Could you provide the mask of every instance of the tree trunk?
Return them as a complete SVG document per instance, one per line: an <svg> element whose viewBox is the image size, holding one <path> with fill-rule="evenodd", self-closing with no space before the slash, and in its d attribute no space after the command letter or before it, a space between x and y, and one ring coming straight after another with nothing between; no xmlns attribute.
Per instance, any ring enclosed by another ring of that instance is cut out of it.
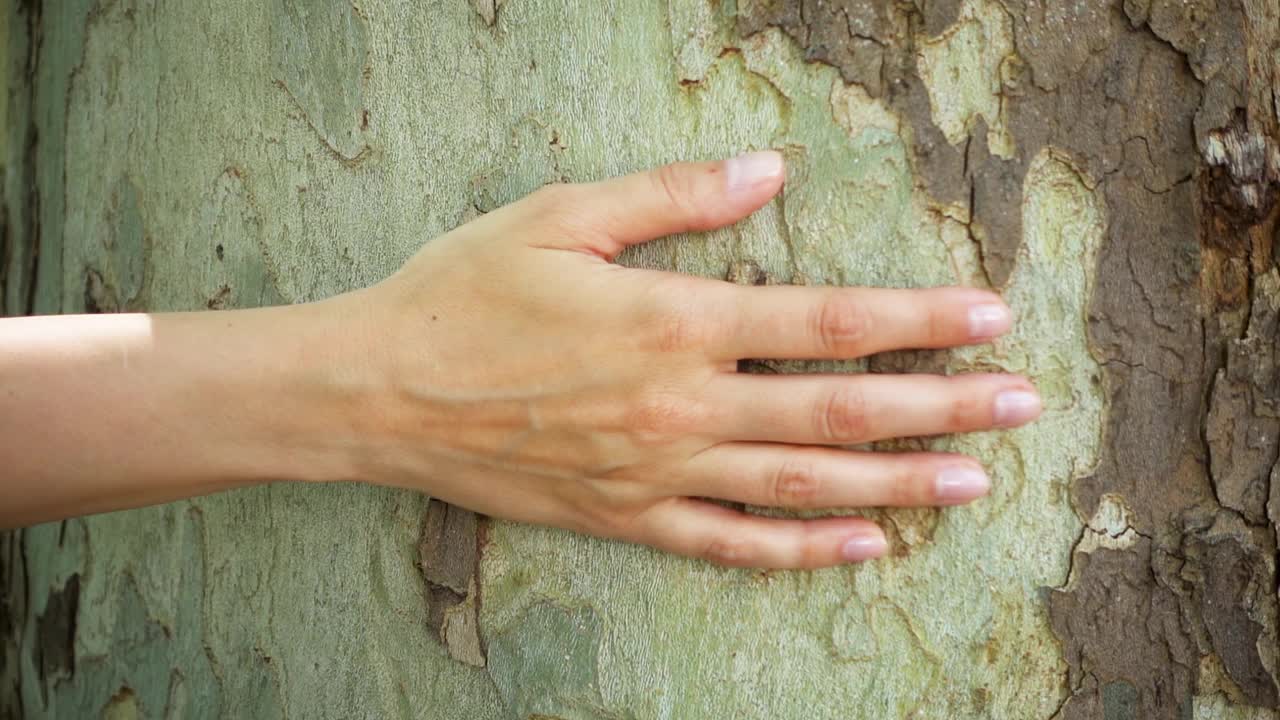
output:
<svg viewBox="0 0 1280 720"><path fill-rule="evenodd" d="M623 262L755 283L993 286L1020 316L1015 335L989 349L893 355L827 369L949 371L999 367L1033 376L1047 401L1044 419L1024 429L916 443L977 454L993 471L993 496L964 509L874 511L896 547L892 560L817 572L741 572L543 528L479 519L406 491L280 485L31 528L0 540L0 715L39 717L810 718L1275 718L1280 707L1276 558L1280 508L1280 284L1275 251L1280 215L1280 4L1275 0L914 0L441 1L237 0L205 4L125 0L21 0L4 9L7 57L0 288L5 313L233 308L320 298L381 279L428 239L549 182L591 180L678 159L715 158L751 148L783 148L791 172L783 197L734 229L642 246ZM758 361L759 373L815 368Z"/></svg>

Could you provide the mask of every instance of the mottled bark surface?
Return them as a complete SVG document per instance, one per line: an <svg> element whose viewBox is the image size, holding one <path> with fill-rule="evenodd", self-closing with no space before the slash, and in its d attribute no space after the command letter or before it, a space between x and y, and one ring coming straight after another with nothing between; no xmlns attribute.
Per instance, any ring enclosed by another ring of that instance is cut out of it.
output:
<svg viewBox="0 0 1280 720"><path fill-rule="evenodd" d="M749 371L1009 369L1034 376L1046 397L1046 416L1028 429L928 442L978 455L994 470L994 495L968 509L871 511L891 532L892 560L807 574L733 571L555 531L479 519L412 494L353 487L272 487L28 529L0 537L0 716L576 718L797 717L1274 718L1280 713L1277 533L1280 529L1280 92L1280 4L1275 0L914 0L673 0L658 2L228 0L209 7L124 0L21 1L5 9L4 189L0 217L0 299L5 313L231 308L318 298L381 278L428 238L551 181L595 179L668 161L779 146L790 159L785 195L735 229L644 246L623 261L752 283L972 284L1000 289L1021 318L1015 335L988 349L890 356L869 364L748 363Z"/></svg>

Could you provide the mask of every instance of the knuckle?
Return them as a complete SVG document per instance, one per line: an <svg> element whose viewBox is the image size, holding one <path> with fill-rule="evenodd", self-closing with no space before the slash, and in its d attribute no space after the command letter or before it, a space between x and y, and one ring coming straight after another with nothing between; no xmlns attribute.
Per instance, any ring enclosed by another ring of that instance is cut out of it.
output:
<svg viewBox="0 0 1280 720"><path fill-rule="evenodd" d="M638 511L632 508L617 507L595 509L586 516L588 527L583 533L602 538L630 541L636 541L637 534L635 516Z"/></svg>
<svg viewBox="0 0 1280 720"><path fill-rule="evenodd" d="M817 405L815 416L815 423L818 436L824 441L836 443L858 442L868 437L868 428L869 424L865 396L855 388L846 386L836 389L828 394L824 400Z"/></svg>
<svg viewBox="0 0 1280 720"><path fill-rule="evenodd" d="M745 567L752 565L753 555L752 548L745 540L725 537L716 537L707 542L699 551L696 556L706 561L725 567Z"/></svg>
<svg viewBox="0 0 1280 720"><path fill-rule="evenodd" d="M693 282L690 277L670 276L655 282L649 287L637 322L642 327L651 329L654 348L662 352L674 352L703 349L723 334L725 297L714 284Z"/></svg>
<svg viewBox="0 0 1280 720"><path fill-rule="evenodd" d="M667 393L647 395L637 400L631 409L627 424L634 435L645 444L660 444L669 440L672 436L681 435L699 430L706 417L706 409L697 401Z"/></svg>
<svg viewBox="0 0 1280 720"><path fill-rule="evenodd" d="M886 489L886 505L893 507L913 507L931 502L936 494L935 485L930 474L928 466L923 466L917 469L903 470L894 474Z"/></svg>
<svg viewBox="0 0 1280 720"><path fill-rule="evenodd" d="M554 212L570 206L572 201L571 197L574 193L573 186L567 183L551 183L542 186L533 192L529 197L541 210Z"/></svg>
<svg viewBox="0 0 1280 720"><path fill-rule="evenodd" d="M805 524L802 530L798 546L791 561L791 565L798 568L816 568L828 563L824 563L816 535L811 524Z"/></svg>
<svg viewBox="0 0 1280 720"><path fill-rule="evenodd" d="M953 324L948 313L942 308L933 305L926 312L926 344L931 346L946 344L955 334L952 329Z"/></svg>
<svg viewBox="0 0 1280 720"><path fill-rule="evenodd" d="M677 307L663 313L659 321L657 347L662 352L680 352L700 348L708 337L708 322L688 307Z"/></svg>
<svg viewBox="0 0 1280 720"><path fill-rule="evenodd" d="M866 306L847 294L837 292L830 295L815 307L810 321L812 334L822 350L834 354L842 354L857 350L870 335L872 322L870 313Z"/></svg>
<svg viewBox="0 0 1280 720"><path fill-rule="evenodd" d="M947 416L947 425L945 429L953 431L971 429L981 427L989 422L990 413L986 399L975 394L966 392L960 392L950 401Z"/></svg>
<svg viewBox="0 0 1280 720"><path fill-rule="evenodd" d="M619 523L613 513L605 509L594 507L589 507L584 504L573 508L573 514L556 524L573 532L610 539L614 539Z"/></svg>
<svg viewBox="0 0 1280 720"><path fill-rule="evenodd" d="M584 208L589 208L592 204L583 197L583 186L571 183L552 183L543 186L532 193L529 198L534 210L535 218L554 227L562 226L569 228L582 224Z"/></svg>
<svg viewBox="0 0 1280 720"><path fill-rule="evenodd" d="M813 463L806 460L792 458L782 462L773 477L771 498L774 505L780 507L810 508L816 505L821 495L822 482L815 470Z"/></svg>
<svg viewBox="0 0 1280 720"><path fill-rule="evenodd" d="M696 202L694 181L690 173L684 172L678 164L669 164L655 168L648 173L656 191L665 199L676 215L687 220L689 227L700 224L701 215Z"/></svg>
<svg viewBox="0 0 1280 720"><path fill-rule="evenodd" d="M614 537L628 526L633 515L644 504L625 482L592 478L588 478L579 482L579 496L574 504L574 508L585 527L584 532L603 537Z"/></svg>

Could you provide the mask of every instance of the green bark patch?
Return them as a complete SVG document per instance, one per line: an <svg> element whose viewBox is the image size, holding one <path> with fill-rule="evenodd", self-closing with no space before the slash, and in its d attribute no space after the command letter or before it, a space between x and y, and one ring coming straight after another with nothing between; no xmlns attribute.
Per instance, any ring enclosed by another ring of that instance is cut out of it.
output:
<svg viewBox="0 0 1280 720"><path fill-rule="evenodd" d="M545 528L494 523L469 580L422 569L423 497L369 488L275 486L27 530L7 542L9 637L0 674L29 716L94 715L116 698L140 715L546 717L1182 717L1255 720L1274 714L1277 621L1274 562L1280 502L1274 426L1277 193L1277 12L1274 4L1225 0L1048 3L1017 0L582 2L227 2L206 6L72 0L9 7L10 59L26 90L9 93L5 199L5 310L207 309L319 298L381 279L426 240L551 181L593 180L666 162L780 147L791 173L782 197L731 230L667 239L627 252L624 263L755 283L989 286L1003 292L1019 317L1017 332L988 349L892 356L865 363L751 363L758 372L1019 370L1040 384L1047 413L1021 430L899 445L971 451L993 470L993 496L965 509L862 511L886 524L896 550L887 562L803 574L732 571ZM80 578L70 677L49 685L41 678L37 624L73 575ZM484 669L459 661L435 621L457 606L475 609L475 644L489 653ZM461 604L435 605L433 582Z"/></svg>
<svg viewBox="0 0 1280 720"><path fill-rule="evenodd" d="M368 149L362 136L370 122L364 102L364 80L368 67L365 20L355 6L345 2L318 3L295 0L274 0L270 19L273 68L280 89L294 101L304 118L329 150L346 162L357 162Z"/></svg>
<svg viewBox="0 0 1280 720"><path fill-rule="evenodd" d="M528 608L510 630L496 634L490 639L489 654L493 678L509 709L516 717L545 716L575 720L579 718L630 718L630 713L610 712L602 700L597 673L598 654L601 641L601 623L595 612L588 608L567 611L551 604L539 603Z"/></svg>

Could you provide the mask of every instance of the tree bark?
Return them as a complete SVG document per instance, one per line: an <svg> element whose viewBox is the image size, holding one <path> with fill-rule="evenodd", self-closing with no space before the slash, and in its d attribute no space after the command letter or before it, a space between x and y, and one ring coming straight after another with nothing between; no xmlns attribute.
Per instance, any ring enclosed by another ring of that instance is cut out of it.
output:
<svg viewBox="0 0 1280 720"><path fill-rule="evenodd" d="M1033 376L1046 398L1043 420L1013 432L884 444L886 450L926 445L977 454L992 470L996 490L972 508L868 511L887 526L895 551L891 560L818 572L735 571L548 529L481 519L412 493L358 487L268 487L37 527L0 536L0 717L811 718L1275 718L1280 711L1280 617L1276 570L1280 506L1280 90L1280 3L1275 0L913 0L671 0L664 2L229 0L213 4L107 0L22 0L3 10L6 75L0 298L4 314L229 308L311 300L380 280L428 239L549 182L590 180L664 163L775 146L787 154L790 178L782 197L736 228L639 247L622 262L754 283L988 286L1002 291L1020 318L1015 334L990 349L888 355L863 364L744 363L750 372L1011 370Z"/></svg>

